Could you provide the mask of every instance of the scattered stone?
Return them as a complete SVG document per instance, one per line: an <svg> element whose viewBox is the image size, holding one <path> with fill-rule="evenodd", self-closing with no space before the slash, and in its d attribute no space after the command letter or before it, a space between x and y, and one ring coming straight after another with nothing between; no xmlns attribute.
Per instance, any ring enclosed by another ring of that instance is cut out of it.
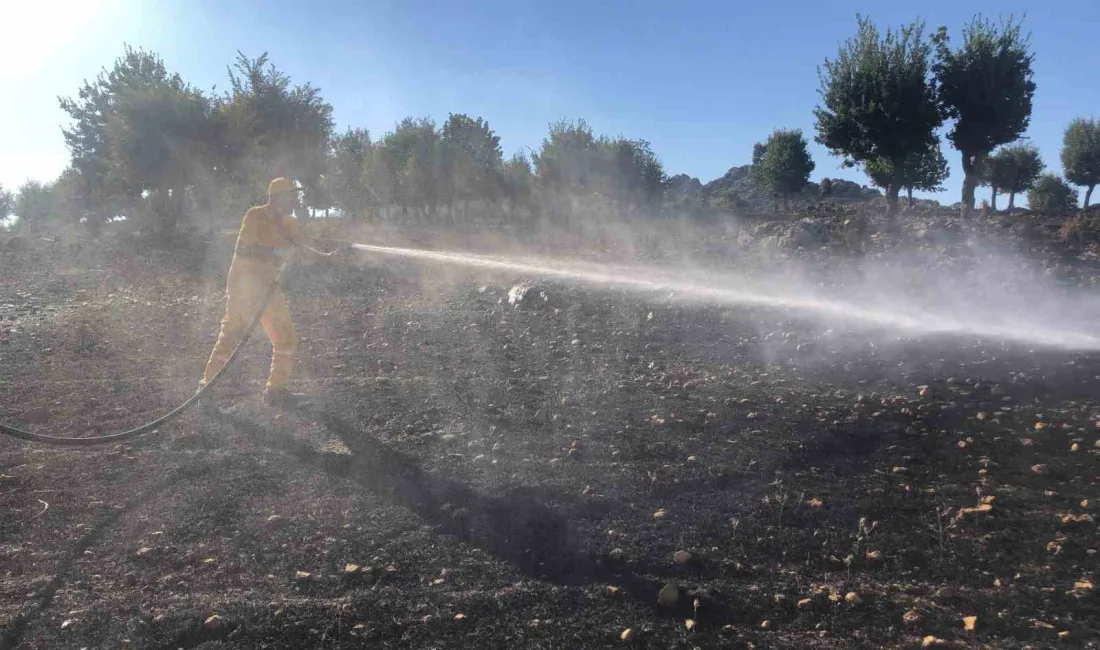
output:
<svg viewBox="0 0 1100 650"><path fill-rule="evenodd" d="M938 638L932 635L929 635L922 638L921 648L943 648L948 647L948 643L946 640Z"/></svg>
<svg viewBox="0 0 1100 650"><path fill-rule="evenodd" d="M977 618L976 616L968 616L963 618L964 629L969 632L973 632L976 628Z"/></svg>
<svg viewBox="0 0 1100 650"><path fill-rule="evenodd" d="M621 632L620 636L620 640L624 642L629 643L633 642L636 636L635 630L632 628L626 628Z"/></svg>
<svg viewBox="0 0 1100 650"><path fill-rule="evenodd" d="M862 604L862 599L857 593L853 592L848 592L845 596L845 601L849 604L855 606Z"/></svg>
<svg viewBox="0 0 1100 650"><path fill-rule="evenodd" d="M619 563L623 562L625 558L625 554L622 548L613 548L608 554L608 559L615 563Z"/></svg>
<svg viewBox="0 0 1100 650"><path fill-rule="evenodd" d="M1047 465L1040 463L1031 467L1032 472L1037 475L1044 475L1048 473L1049 469Z"/></svg>
<svg viewBox="0 0 1100 650"><path fill-rule="evenodd" d="M765 619L760 623L760 628L764 630L772 630L774 626L771 620Z"/></svg>
<svg viewBox="0 0 1100 650"><path fill-rule="evenodd" d="M686 565L693 559L693 555L687 551L681 550L674 553L673 558L676 564L682 565Z"/></svg>
<svg viewBox="0 0 1100 650"><path fill-rule="evenodd" d="M312 579L312 574L308 572L298 570L295 574L295 580L303 582L308 581Z"/></svg>
<svg viewBox="0 0 1100 650"><path fill-rule="evenodd" d="M345 565L344 570L345 575L352 575L356 574L360 572L360 565L349 563Z"/></svg>
<svg viewBox="0 0 1100 650"><path fill-rule="evenodd" d="M873 563L878 563L882 561L883 557L882 551L875 550L869 551L866 555L866 561Z"/></svg>
<svg viewBox="0 0 1100 650"><path fill-rule="evenodd" d="M800 609L805 609L809 607L813 604L813 600L809 598L805 598L799 600L795 605Z"/></svg>
<svg viewBox="0 0 1100 650"><path fill-rule="evenodd" d="M203 628L206 630L217 630L223 627L225 623L223 618L216 614L210 616L204 621Z"/></svg>
<svg viewBox="0 0 1100 650"><path fill-rule="evenodd" d="M660 520L665 518L667 513L666 513L665 509L661 508L655 512L652 516L654 520Z"/></svg>
<svg viewBox="0 0 1100 650"><path fill-rule="evenodd" d="M276 514L272 514L266 519L266 523L273 525L280 525L286 521L282 516Z"/></svg>
<svg viewBox="0 0 1100 650"><path fill-rule="evenodd" d="M692 619L686 619L685 622L685 628L690 631L693 630L696 624L694 620Z"/></svg>
<svg viewBox="0 0 1100 650"><path fill-rule="evenodd" d="M679 599L679 589L677 585L672 583L668 583L659 592L657 600L659 605L666 606L673 606Z"/></svg>
<svg viewBox="0 0 1100 650"><path fill-rule="evenodd" d="M960 508L956 516L957 519L962 519L972 515L986 514L992 511L992 504L988 503L982 503L973 507L966 507Z"/></svg>
<svg viewBox="0 0 1100 650"><path fill-rule="evenodd" d="M457 623L460 623L466 620L466 616L462 613L458 613L453 617L453 621Z"/></svg>
<svg viewBox="0 0 1100 650"><path fill-rule="evenodd" d="M916 609L910 609L902 615L902 622L908 626L916 626L923 622L923 617Z"/></svg>

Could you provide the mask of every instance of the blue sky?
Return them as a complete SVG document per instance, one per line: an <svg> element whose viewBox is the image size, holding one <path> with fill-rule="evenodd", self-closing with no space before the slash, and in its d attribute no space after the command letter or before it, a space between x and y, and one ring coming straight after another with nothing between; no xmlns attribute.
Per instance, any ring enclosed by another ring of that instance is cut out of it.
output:
<svg viewBox="0 0 1100 650"><path fill-rule="evenodd" d="M274 63L297 81L312 81L334 107L338 128L364 127L379 136L405 116L430 116L441 122L452 111L484 116L499 134L506 154L529 147L537 149L549 123L560 118L585 118L598 132L649 139L671 173L687 173L707 181L750 159L752 146L775 128L801 128L812 141L813 109L818 100L817 66L855 31L855 13L865 13L885 28L923 17L931 30L943 23L955 34L977 11L992 16L1028 13L1024 28L1032 32L1038 88L1028 138L1040 148L1049 169L1061 173L1058 156L1063 128L1075 116L1100 116L1100 48L1095 47L1095 0L1051 0L1040 5L1018 0L976 2L928 0L920 4L859 1L741 3L737 2L561 1L405 2L290 1L15 0L5 11L5 37L0 40L0 93L0 183L11 189L28 178L53 179L68 159L59 128L66 118L57 105L58 95L69 95L122 52L123 42L159 52L169 67L200 88L227 87L226 67L240 50L252 57L268 51ZM866 183L860 171L838 169L839 160L814 144L815 178L839 176ZM961 181L957 151L947 148L953 174L939 200L956 201Z"/></svg>

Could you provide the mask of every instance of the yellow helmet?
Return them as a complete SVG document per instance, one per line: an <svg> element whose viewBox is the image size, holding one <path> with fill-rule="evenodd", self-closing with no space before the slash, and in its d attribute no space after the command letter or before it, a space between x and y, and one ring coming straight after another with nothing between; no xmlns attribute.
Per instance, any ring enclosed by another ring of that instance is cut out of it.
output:
<svg viewBox="0 0 1100 650"><path fill-rule="evenodd" d="M296 193L298 189L294 182L284 177L279 177L271 181L268 188L268 192L269 198L278 194L285 193Z"/></svg>

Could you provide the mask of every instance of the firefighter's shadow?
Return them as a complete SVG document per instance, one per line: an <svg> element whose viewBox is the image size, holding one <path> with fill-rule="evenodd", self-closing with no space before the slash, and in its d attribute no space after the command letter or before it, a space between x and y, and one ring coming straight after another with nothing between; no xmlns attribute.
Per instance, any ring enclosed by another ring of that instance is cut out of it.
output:
<svg viewBox="0 0 1100 650"><path fill-rule="evenodd" d="M277 447L302 461L352 481L369 491L411 511L440 531L478 548L496 559L510 563L528 576L562 585L614 584L628 594L650 605L659 616L685 616L692 608L692 599L680 599L685 608L656 607L656 595L663 583L644 576L628 567L611 565L603 556L583 549L578 543L566 518L545 505L546 492L518 486L499 496L486 495L458 481L424 472L410 456L390 448L324 408L304 407L295 411L298 415L321 424L344 443L351 455L318 451L309 443L240 415L223 413L220 417L260 444ZM713 611L726 610L714 597L708 604Z"/></svg>
<svg viewBox="0 0 1100 650"><path fill-rule="evenodd" d="M588 558L577 548L566 519L545 506L532 489L514 488L499 497L486 495L458 481L425 472L407 455L392 449L344 420L319 408L299 407L294 413L322 425L350 450L350 454L324 452L289 433L237 414L223 414L219 416L258 443L273 446L325 471L353 481L370 492L411 511L440 530L478 547L495 557L510 562L529 575L558 582L574 582L590 572L597 562Z"/></svg>

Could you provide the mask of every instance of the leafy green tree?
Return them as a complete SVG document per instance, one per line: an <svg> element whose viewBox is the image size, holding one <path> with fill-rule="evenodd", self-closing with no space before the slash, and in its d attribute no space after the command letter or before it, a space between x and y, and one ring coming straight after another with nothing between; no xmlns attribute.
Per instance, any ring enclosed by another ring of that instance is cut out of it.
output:
<svg viewBox="0 0 1100 650"><path fill-rule="evenodd" d="M1069 213L1077 208L1077 192L1059 177L1053 174L1044 174L1036 180L1027 194L1028 198L1029 208L1034 211L1052 213Z"/></svg>
<svg viewBox="0 0 1100 650"><path fill-rule="evenodd" d="M503 194L513 210L523 207L530 207L533 194L533 188L535 180L532 163L528 157L521 153L517 153L503 165L502 177L503 181Z"/></svg>
<svg viewBox="0 0 1100 650"><path fill-rule="evenodd" d="M323 100L319 89L310 84L292 85L290 77L271 64L267 52L252 60L240 52L229 72L230 90L215 102L216 118L210 130L211 138L220 144L218 166L228 174L228 183L246 189L252 201L263 199L267 182L274 177L283 176L297 180L308 190L318 187L326 167L334 125L332 106Z"/></svg>
<svg viewBox="0 0 1100 650"><path fill-rule="evenodd" d="M464 114L450 114L441 131L443 151L444 179L449 197L463 202L467 218L470 202L478 199L491 200L500 183L503 163L502 151L499 144L500 139L480 116L475 120Z"/></svg>
<svg viewBox="0 0 1100 650"><path fill-rule="evenodd" d="M764 143L754 145L753 158L753 177L766 191L783 199L784 209L789 208L790 196L799 192L808 184L809 178L815 167L808 150L808 145L800 130L775 130Z"/></svg>
<svg viewBox="0 0 1100 650"><path fill-rule="evenodd" d="M368 172L371 188L387 199L399 205L406 214L410 208L422 209L430 216L445 194L444 170L440 134L434 122L427 118L406 118L396 126L394 131L385 135L376 148Z"/></svg>
<svg viewBox="0 0 1100 650"><path fill-rule="evenodd" d="M620 209L631 207L652 206L658 203L668 181L663 165L647 141L621 137L611 138L595 135L586 121L568 122L563 120L552 124L539 152L533 156L535 175L539 187L551 195L600 196Z"/></svg>
<svg viewBox="0 0 1100 650"><path fill-rule="evenodd" d="M995 148L1016 141L1029 126L1035 87L1032 68L1034 56L1030 50L1029 36L1022 34L1020 25L1010 18L998 26L977 16L963 29L963 43L959 49L951 50L946 28L941 27L934 38L937 55L933 69L936 79L938 97L944 116L955 121L947 137L961 154L964 175L962 193L963 217L972 214L975 201L975 188L980 182L984 161Z"/></svg>
<svg viewBox="0 0 1100 650"><path fill-rule="evenodd" d="M905 159L901 172L895 172L887 161L881 159L871 161L864 167L874 186L886 189L891 180L900 177L901 186L907 192L907 206L912 207L914 190L930 192L943 191L942 183L950 176L947 162L943 155L937 138L934 146L929 149L916 152Z"/></svg>
<svg viewBox="0 0 1100 650"><path fill-rule="evenodd" d="M598 169L598 182L604 194L620 205L652 206L661 198L668 179L662 163L653 151L649 142L642 140L633 140L620 137L613 139L599 138L597 148L602 154L604 165Z"/></svg>
<svg viewBox="0 0 1100 650"><path fill-rule="evenodd" d="M997 191L1009 193L1008 212L1014 209L1015 194L1027 191L1038 178L1044 167L1037 147L1026 145L1015 145L1001 148L984 162L984 180L993 190L993 207L996 208L995 199Z"/></svg>
<svg viewBox="0 0 1100 650"><path fill-rule="evenodd" d="M13 210L20 218L21 224L33 230L39 229L47 220L56 215L57 203L53 186L34 180L29 180L20 187L15 197Z"/></svg>
<svg viewBox="0 0 1100 650"><path fill-rule="evenodd" d="M349 129L345 134L334 137L330 151L329 162L323 185L333 205L341 211L345 217L354 221L362 220L372 202L372 196L366 174L367 165L372 153L373 145L368 131L361 129Z"/></svg>
<svg viewBox="0 0 1100 650"><path fill-rule="evenodd" d="M363 173L369 193L380 211L384 212L389 206L399 202L397 169L398 165L398 153L395 149L392 142L386 140L391 136L387 135L373 147L365 162Z"/></svg>
<svg viewBox="0 0 1100 650"><path fill-rule="evenodd" d="M562 120L551 124L547 137L543 141L539 152L532 157L537 181L543 188L556 192L567 192L579 194L590 193L595 187L600 171L600 144L589 125L583 119L576 122Z"/></svg>
<svg viewBox="0 0 1100 650"><path fill-rule="evenodd" d="M934 131L942 122L929 72L931 47L923 38L923 23L918 21L897 30L887 30L883 35L869 19L859 16L857 34L840 47L835 60L827 60L819 73L822 104L815 109L817 141L845 159L843 165L850 167L872 163L888 169L892 175L886 183L887 215L891 218L897 211L898 195L904 183L905 160L914 155L932 149L936 142Z"/></svg>
<svg viewBox="0 0 1100 650"><path fill-rule="evenodd" d="M1066 179L1075 185L1086 187L1083 208L1089 207L1092 192L1096 185L1100 183L1100 123L1093 119L1078 118L1071 122L1064 134L1061 160Z"/></svg>
<svg viewBox="0 0 1100 650"><path fill-rule="evenodd" d="M2 221L9 217L12 213L12 209L14 205L14 201L12 193L4 188L2 184L0 184L0 221Z"/></svg>
<svg viewBox="0 0 1100 650"><path fill-rule="evenodd" d="M74 122L62 131L72 156L72 165L81 174L87 200L95 207L87 216L91 222L100 222L116 214L118 210L150 214L158 231L173 230L182 212L184 192L205 162L203 152L208 103L202 93L188 86L179 75L168 73L159 55L128 47L110 71L105 70L92 82L85 82L75 98L62 98L60 104Z"/></svg>

